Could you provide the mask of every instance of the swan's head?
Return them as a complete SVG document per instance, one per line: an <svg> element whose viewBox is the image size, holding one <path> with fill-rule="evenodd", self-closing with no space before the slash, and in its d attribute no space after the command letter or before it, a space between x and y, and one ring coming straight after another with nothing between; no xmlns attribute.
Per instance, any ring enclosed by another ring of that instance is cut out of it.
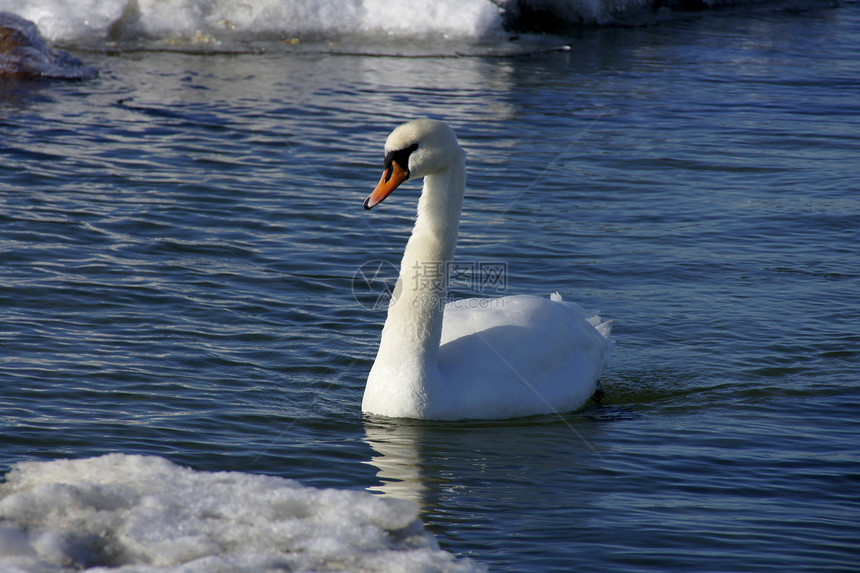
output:
<svg viewBox="0 0 860 573"><path fill-rule="evenodd" d="M445 122L429 119L419 119L401 125L394 129L386 141L385 148L384 172L377 186L364 202L365 209L369 209L381 202L403 182L411 179L420 178L447 169L455 162L462 159L463 152L458 143L455 133Z"/></svg>

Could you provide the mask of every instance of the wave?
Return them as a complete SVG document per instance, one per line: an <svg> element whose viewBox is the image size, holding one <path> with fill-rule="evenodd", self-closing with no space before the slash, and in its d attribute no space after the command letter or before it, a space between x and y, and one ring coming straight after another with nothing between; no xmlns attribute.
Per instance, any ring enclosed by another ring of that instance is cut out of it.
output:
<svg viewBox="0 0 860 573"><path fill-rule="evenodd" d="M504 42L514 32L561 32L573 26L643 23L653 20L657 14L697 11L720 6L761 3L761 0L435 0L430 3L410 0L208 0L8 0L0 0L0 11L11 12L34 22L46 38L62 45L85 48L150 49L239 49L244 42L264 42L291 46L318 42L359 44L417 42Z"/></svg>

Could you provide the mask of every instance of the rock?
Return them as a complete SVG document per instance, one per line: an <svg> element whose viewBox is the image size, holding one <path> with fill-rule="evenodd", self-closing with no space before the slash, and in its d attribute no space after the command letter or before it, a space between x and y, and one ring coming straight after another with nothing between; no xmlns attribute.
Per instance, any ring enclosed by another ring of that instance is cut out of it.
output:
<svg viewBox="0 0 860 573"><path fill-rule="evenodd" d="M52 49L42 36L35 24L12 13L0 12L0 79L12 78L25 79L55 79L82 80L95 78L98 74L96 70L83 64L80 60L63 51Z"/></svg>

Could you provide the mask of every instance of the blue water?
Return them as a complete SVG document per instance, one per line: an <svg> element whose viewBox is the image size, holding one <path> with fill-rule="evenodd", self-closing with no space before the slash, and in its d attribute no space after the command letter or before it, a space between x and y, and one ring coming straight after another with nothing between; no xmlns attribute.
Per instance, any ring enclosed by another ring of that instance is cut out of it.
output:
<svg viewBox="0 0 860 573"><path fill-rule="evenodd" d="M368 489L419 501L422 520L444 548L502 571L858 571L860 524L860 332L860 168L860 7L851 3L836 8L718 13L641 28L583 29L558 40L572 49L524 57L407 58L273 52L200 56L173 52L75 53L101 73L94 82L0 84L0 470L20 461L86 457L111 452L158 455L197 469L242 471L294 478L309 486ZM426 114L452 123L468 155L469 180L457 260L505 262L507 293L548 294L555 290L614 321L615 355L603 383L605 398L576 413L503 422L425 423L362 418L360 400L385 315L355 299L356 271L366 262L398 264L417 202L417 186L404 187L371 213L361 203L380 175L383 140L397 123Z"/></svg>

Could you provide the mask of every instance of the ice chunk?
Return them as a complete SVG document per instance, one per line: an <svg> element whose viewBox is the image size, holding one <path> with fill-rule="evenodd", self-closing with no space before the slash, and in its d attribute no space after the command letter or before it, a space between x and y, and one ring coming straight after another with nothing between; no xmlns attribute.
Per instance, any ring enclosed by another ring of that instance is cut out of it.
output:
<svg viewBox="0 0 860 573"><path fill-rule="evenodd" d="M306 571L482 571L482 566L442 550L417 518L417 507L409 501L379 497L362 491L308 488L288 479L235 472L198 472L156 457L113 454L91 459L18 463L0 486L0 570L33 571L69 571L73 570L154 572L299 570Z"/></svg>

